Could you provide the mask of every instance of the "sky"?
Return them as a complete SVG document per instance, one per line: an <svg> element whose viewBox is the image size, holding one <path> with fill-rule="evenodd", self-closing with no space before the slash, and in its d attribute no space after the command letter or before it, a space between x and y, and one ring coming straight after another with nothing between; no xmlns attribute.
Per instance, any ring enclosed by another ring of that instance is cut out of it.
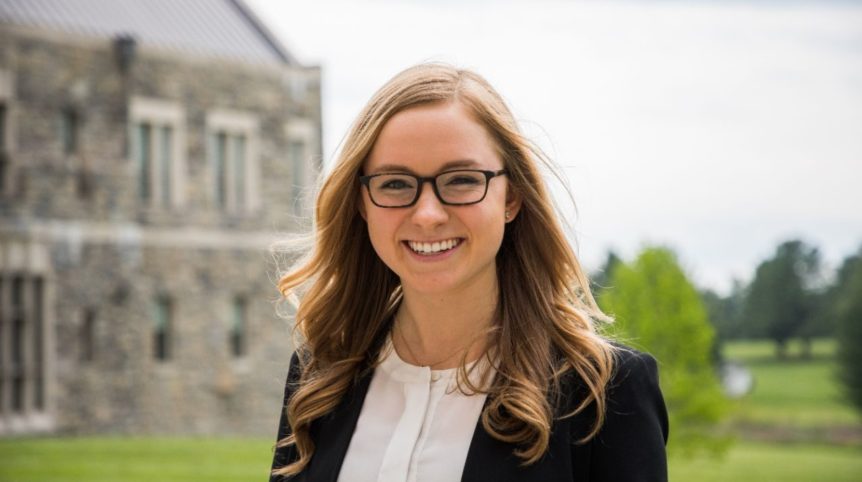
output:
<svg viewBox="0 0 862 482"><path fill-rule="evenodd" d="M687 274L698 286L727 293L734 279L749 281L758 263L772 255L779 242L799 238L820 249L828 271L862 246L862 2L771 1L616 1L512 0L312 1L246 0L266 24L302 63L322 66L324 163L331 163L353 119L375 91L398 71L422 61L443 61L480 72L506 98L525 132L562 168L575 204L568 200L561 182L551 183L581 262L591 271L600 267L611 249L630 262L645 245L672 247Z"/></svg>

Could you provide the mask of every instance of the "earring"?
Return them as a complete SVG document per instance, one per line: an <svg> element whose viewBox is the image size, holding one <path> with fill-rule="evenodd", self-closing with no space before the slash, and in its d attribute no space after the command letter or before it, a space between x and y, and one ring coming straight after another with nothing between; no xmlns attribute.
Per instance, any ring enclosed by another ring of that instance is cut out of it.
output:
<svg viewBox="0 0 862 482"><path fill-rule="evenodd" d="M511 212L507 210L506 212L505 210L505 218L507 221L509 220L511 215L510 213Z"/></svg>

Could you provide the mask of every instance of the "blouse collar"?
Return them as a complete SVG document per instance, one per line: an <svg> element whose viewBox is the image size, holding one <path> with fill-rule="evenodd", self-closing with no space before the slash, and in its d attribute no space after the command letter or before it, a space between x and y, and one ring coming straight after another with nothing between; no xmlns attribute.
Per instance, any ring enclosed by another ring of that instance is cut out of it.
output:
<svg viewBox="0 0 862 482"><path fill-rule="evenodd" d="M396 380L403 383L420 383L424 384L435 383L445 380L454 382L459 368L454 368L442 370L432 370L426 366L422 367L410 364L402 359L394 348L391 338L388 338L381 353L381 360L379 367L391 377ZM493 370L487 360L487 356L483 355L477 360L467 363L466 367L470 381L473 385L478 387L482 380L482 374L487 368ZM488 380L493 379L493 372L488 375Z"/></svg>

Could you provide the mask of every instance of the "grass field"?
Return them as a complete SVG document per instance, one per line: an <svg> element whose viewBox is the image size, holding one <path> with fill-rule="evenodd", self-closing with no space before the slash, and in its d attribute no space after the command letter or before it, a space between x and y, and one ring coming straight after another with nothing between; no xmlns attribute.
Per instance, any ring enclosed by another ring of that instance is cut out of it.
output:
<svg viewBox="0 0 862 482"><path fill-rule="evenodd" d="M273 441L256 439L95 438L45 439L0 440L0 482L34 482L39 481L66 482L189 482L196 481L225 482L262 481L266 480L271 459Z"/></svg>
<svg viewBox="0 0 862 482"><path fill-rule="evenodd" d="M679 482L697 481L702 482L770 482L774 481L791 482L857 482L862 481L862 448L804 444L772 444L744 441L738 441L722 459L698 458L688 460L672 458L669 462L670 481Z"/></svg>
<svg viewBox="0 0 862 482"><path fill-rule="evenodd" d="M757 380L755 391L738 402L737 423L766 427L815 429L802 432L816 435L813 439L797 443L775 440L770 442L747 440L741 435L723 458L670 459L670 475L672 481L797 482L805 481L862 482L862 445L828 445L816 439L819 428L840 427L859 427L858 417L842 399L834 375L834 342L820 341L814 344L814 357L810 360L775 361L772 345L764 342L738 342L726 346L725 356L742 361L751 368ZM115 438L0 439L0 482L116 482L158 481L162 482L211 481L238 482L266 480L273 441L268 439L205 439Z"/></svg>
<svg viewBox="0 0 862 482"><path fill-rule="evenodd" d="M788 360L776 360L773 344L762 341L750 341L736 342L726 345L724 353L726 358L742 362L750 368L755 379L755 386L753 392L738 402L735 416L740 421L753 424L780 426L786 428L798 427L808 429L848 426L861 423L860 417L844 398L836 378L837 367L834 360L835 346L834 340L815 340L811 359L802 359L797 357L799 346L791 343Z"/></svg>
<svg viewBox="0 0 862 482"><path fill-rule="evenodd" d="M0 440L0 482L39 482L49 480L53 482L187 482L204 480L218 482L260 482L265 480L271 457L271 441L254 439L195 439L99 438L93 439ZM857 482L862 480L862 448L834 447L820 445L772 444L738 441L721 460L708 458L670 459L670 480L679 482L700 481L769 482L775 480L794 482L828 481L833 482Z"/></svg>

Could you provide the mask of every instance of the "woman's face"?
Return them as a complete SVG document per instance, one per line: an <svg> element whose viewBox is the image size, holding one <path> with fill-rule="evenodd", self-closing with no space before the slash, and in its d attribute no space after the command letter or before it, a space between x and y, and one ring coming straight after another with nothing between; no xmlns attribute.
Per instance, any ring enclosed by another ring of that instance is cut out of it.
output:
<svg viewBox="0 0 862 482"><path fill-rule="evenodd" d="M503 239L507 210L511 221L515 217L521 202L513 195L507 196L507 176L498 176L490 179L485 199L476 204L461 206L443 205L436 196L430 183L422 183L420 196L413 206L398 208L382 208L371 202L368 188L362 188L361 214L367 222L370 239L377 253L387 266L398 275L405 290L433 294L461 292L466 293L494 287L496 282L495 257ZM395 115L385 124L364 166L364 175L384 173L405 173L425 177L457 169L502 170L504 166L489 133L457 101L410 108Z"/></svg>

